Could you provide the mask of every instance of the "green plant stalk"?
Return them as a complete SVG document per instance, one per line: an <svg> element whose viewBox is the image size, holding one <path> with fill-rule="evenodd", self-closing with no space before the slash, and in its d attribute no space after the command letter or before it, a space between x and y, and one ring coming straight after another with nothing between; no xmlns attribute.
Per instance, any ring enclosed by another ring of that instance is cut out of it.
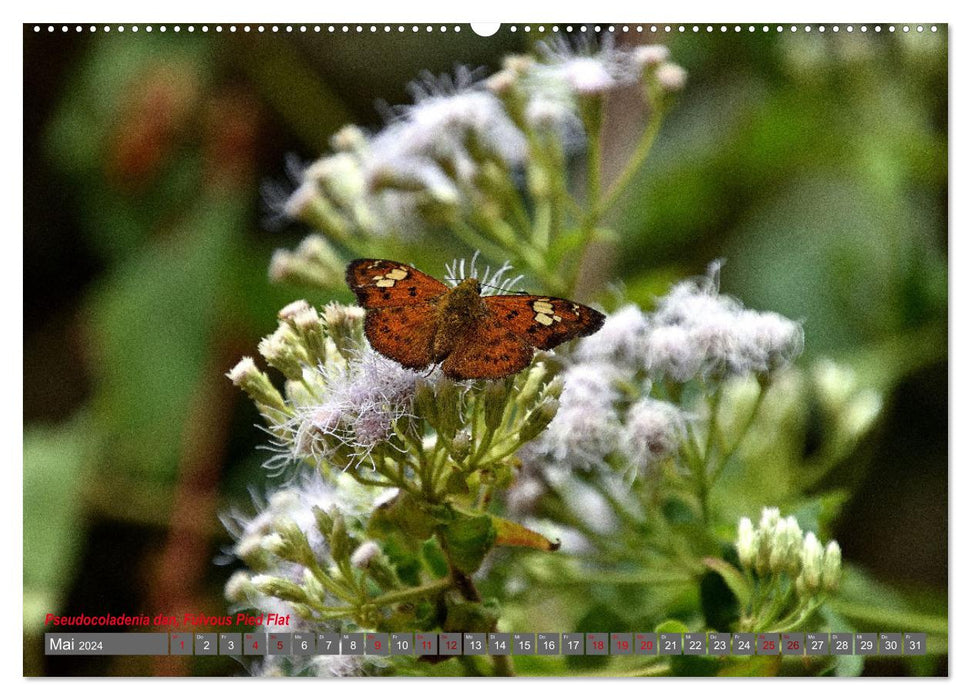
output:
<svg viewBox="0 0 971 700"><path fill-rule="evenodd" d="M453 582L451 578L444 578L423 585L389 593L370 599L368 602L380 607L384 607L400 603L427 598L433 597L447 590L453 586Z"/></svg>
<svg viewBox="0 0 971 700"><path fill-rule="evenodd" d="M632 179L640 169L652 149L660 130L665 112L663 108L657 107L650 115L644 132L620 175L611 184L602 199L595 205L594 216L598 219L606 213L629 184Z"/></svg>
<svg viewBox="0 0 971 700"><path fill-rule="evenodd" d="M883 606L862 604L844 601L837 598L829 598L828 605L831 609L844 617L886 626L891 629L903 629L911 631L922 631L933 634L948 635L948 620L939 616L888 609Z"/></svg>
<svg viewBox="0 0 971 700"><path fill-rule="evenodd" d="M307 566L311 573L318 581L322 586L338 598L349 603L357 599L356 592L330 577L316 562L313 562Z"/></svg>
<svg viewBox="0 0 971 700"><path fill-rule="evenodd" d="M754 424L757 418L767 391L768 384L760 378L759 383L759 392L753 405L751 412L743 425L735 442L722 456L712 473L710 483L713 484L717 481L727 464L740 448L749 432Z"/></svg>
<svg viewBox="0 0 971 700"><path fill-rule="evenodd" d="M713 481L709 479L709 464L713 460L716 444L716 437L718 433L718 414L723 394L723 384L719 383L710 401L709 406L710 413L704 454L700 462L700 467L698 471L698 496L701 506L703 522L707 525L710 519L709 492Z"/></svg>
<svg viewBox="0 0 971 700"><path fill-rule="evenodd" d="M602 136L604 101L602 97L596 96L581 100L580 113L588 139L586 166L586 198L583 216L580 221L581 237L568 289L572 292L576 289L585 256L594 236L599 218L598 213L598 204L601 194Z"/></svg>

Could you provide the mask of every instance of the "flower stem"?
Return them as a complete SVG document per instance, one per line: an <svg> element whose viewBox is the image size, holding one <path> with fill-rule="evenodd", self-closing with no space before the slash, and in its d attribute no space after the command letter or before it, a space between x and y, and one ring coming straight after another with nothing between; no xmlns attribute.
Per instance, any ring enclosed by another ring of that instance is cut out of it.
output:
<svg viewBox="0 0 971 700"><path fill-rule="evenodd" d="M370 600L371 603L378 606L386 606L418 599L432 597L452 587L453 583L452 578L444 578L423 585L389 593L383 595Z"/></svg>
<svg viewBox="0 0 971 700"><path fill-rule="evenodd" d="M610 186L604 196L595 206L594 211L597 218L603 215L616 201L619 196L629 184L631 180L639 170L649 154L660 130L664 114L663 110L655 109L650 116L644 132L631 157L627 162L623 171Z"/></svg>

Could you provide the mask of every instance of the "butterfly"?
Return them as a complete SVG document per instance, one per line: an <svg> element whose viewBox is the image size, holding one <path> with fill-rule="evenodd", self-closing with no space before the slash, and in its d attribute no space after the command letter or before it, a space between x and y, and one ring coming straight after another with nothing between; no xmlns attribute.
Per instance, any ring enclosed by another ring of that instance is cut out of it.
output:
<svg viewBox="0 0 971 700"><path fill-rule="evenodd" d="M573 338L587 336L600 329L606 319L602 313L581 304L561 298L523 294L482 296L479 281L473 278L465 279L453 288L410 266L389 260L359 259L348 264L346 275L348 285L366 311L364 325L365 334L373 349L407 368L422 369L439 363L446 376L455 379L496 379L517 373L531 362L535 349L547 350Z"/></svg>

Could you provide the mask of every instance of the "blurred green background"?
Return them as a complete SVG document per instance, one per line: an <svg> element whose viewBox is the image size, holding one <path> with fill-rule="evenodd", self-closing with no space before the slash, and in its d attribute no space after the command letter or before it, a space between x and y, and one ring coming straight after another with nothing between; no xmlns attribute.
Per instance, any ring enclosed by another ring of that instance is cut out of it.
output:
<svg viewBox="0 0 971 700"><path fill-rule="evenodd" d="M482 38L469 31L334 33L181 32L37 33L24 27L24 331L24 671L26 675L238 674L242 667L222 657L43 657L43 614L224 613L222 586L233 569L213 563L228 541L217 515L268 484L256 411L222 374L275 328L275 311L297 297L321 304L333 297L315 290L272 286L265 274L273 248L295 245L307 231L269 217L260 190L266 182L287 183L287 157L307 162L326 151L329 135L348 121L378 129L382 102L407 103L406 84L424 70L446 73L459 63L495 70L506 53L523 50L539 31ZM889 396L879 428L859 451L848 479L860 486L836 533L846 558L900 589L939 600L947 596L947 36L941 26L937 33L661 35L618 33L618 43L664 41L690 78L641 174L612 217L619 241L595 252L586 296L610 282L645 307L675 279L703 272L711 259L726 258L721 287L754 308L774 310L805 322L807 359L828 355L849 363ZM643 117L635 95L618 95L609 103L604 170L615 175ZM434 273L444 259L471 251L427 239L416 243L411 261ZM874 660L865 673L892 673L894 662Z"/></svg>

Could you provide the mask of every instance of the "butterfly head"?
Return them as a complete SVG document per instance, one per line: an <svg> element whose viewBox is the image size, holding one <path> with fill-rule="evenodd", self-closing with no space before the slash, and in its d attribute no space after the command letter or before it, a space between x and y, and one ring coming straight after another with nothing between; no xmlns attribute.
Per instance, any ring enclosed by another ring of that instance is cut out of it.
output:
<svg viewBox="0 0 971 700"><path fill-rule="evenodd" d="M465 331L464 329L485 313L485 308L480 294L481 288L477 278L466 278L446 294L440 303L439 310L439 317L440 329L446 337L453 339Z"/></svg>
<svg viewBox="0 0 971 700"><path fill-rule="evenodd" d="M456 299L470 299L481 296L481 285L477 278L466 278L457 284L451 291L451 296Z"/></svg>

